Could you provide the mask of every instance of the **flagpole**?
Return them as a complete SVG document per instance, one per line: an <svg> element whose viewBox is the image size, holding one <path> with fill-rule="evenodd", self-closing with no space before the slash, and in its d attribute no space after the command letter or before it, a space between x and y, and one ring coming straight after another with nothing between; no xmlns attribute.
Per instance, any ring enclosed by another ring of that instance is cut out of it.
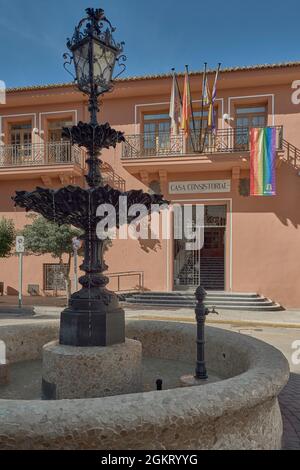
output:
<svg viewBox="0 0 300 470"><path fill-rule="evenodd" d="M218 66L215 78L213 90L212 95L212 106L213 106L216 99L216 92L218 79L221 66L221 63L218 63ZM214 123L214 109L212 109L212 123Z"/></svg>
<svg viewBox="0 0 300 470"><path fill-rule="evenodd" d="M202 91L202 100L201 111L200 120L201 118L200 127L200 153L202 150L202 134L203 124L204 106L204 91L206 80L207 68L207 64L205 61L204 66L203 78Z"/></svg>
<svg viewBox="0 0 300 470"><path fill-rule="evenodd" d="M216 73L212 91L211 96L211 98L209 110L209 115L211 112L210 119L211 123L210 127L210 131L209 146L211 146L212 142L212 136L214 129L215 131L214 120L214 105L216 97L216 91L218 78L221 65L221 63L218 63L218 65ZM206 136L208 129L208 125L207 128L205 135L204 141L205 143Z"/></svg>
<svg viewBox="0 0 300 470"><path fill-rule="evenodd" d="M211 119L211 123L210 128L211 126L210 132L210 136L212 135L212 126L214 118L214 104L216 96L216 90L217 82L221 65L221 63L219 63L218 66L216 73L212 91L211 94L209 107L208 116L208 123L209 121L209 116ZM203 150L204 152L204 147L207 134L208 130L208 124L206 129L203 141ZM210 145L211 143L211 139L210 137L209 141ZM211 117L209 114L211 111Z"/></svg>
<svg viewBox="0 0 300 470"><path fill-rule="evenodd" d="M192 116L192 120L193 126L194 135L195 137L195 122L193 109L192 96L190 92L190 104ZM191 140L192 145L193 149L194 153L195 152L194 139L194 137ZM189 70L188 65L185 65L186 71L189 78Z"/></svg>
<svg viewBox="0 0 300 470"><path fill-rule="evenodd" d="M171 102L173 98L174 101L174 82L175 72L175 68L173 68L171 69L172 73L172 89ZM173 117L171 117L171 111L170 113L171 121L170 136L170 140L173 132L173 127L172 129L173 121L172 123ZM171 110L171 103L170 105L170 112ZM173 102L173 106L174 108L174 104ZM173 109L173 113L174 115L174 111Z"/></svg>
<svg viewBox="0 0 300 470"><path fill-rule="evenodd" d="M175 77L175 79L179 95L179 97L181 105L182 105L182 96L181 94L179 85L177 76L175 70L175 68L172 68L172 71Z"/></svg>
<svg viewBox="0 0 300 470"><path fill-rule="evenodd" d="M178 125L179 127L178 119L181 119L182 105L182 99L176 74L175 69L176 68L172 68L172 89L170 106L170 110L169 114L171 119L171 134L173 133L172 131L174 131L174 127L176 131L175 133L177 136L178 132ZM178 106L178 102L179 100L179 104ZM175 127L174 125L174 121L175 123Z"/></svg>

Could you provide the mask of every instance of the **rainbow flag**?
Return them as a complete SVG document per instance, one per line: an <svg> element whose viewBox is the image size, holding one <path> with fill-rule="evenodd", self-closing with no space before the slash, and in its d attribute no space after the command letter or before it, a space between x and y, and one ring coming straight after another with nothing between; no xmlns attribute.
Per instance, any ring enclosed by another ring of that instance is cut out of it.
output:
<svg viewBox="0 0 300 470"><path fill-rule="evenodd" d="M265 128L254 128L250 129L250 196L276 196L276 183L275 178L276 164L276 128L267 127Z"/></svg>

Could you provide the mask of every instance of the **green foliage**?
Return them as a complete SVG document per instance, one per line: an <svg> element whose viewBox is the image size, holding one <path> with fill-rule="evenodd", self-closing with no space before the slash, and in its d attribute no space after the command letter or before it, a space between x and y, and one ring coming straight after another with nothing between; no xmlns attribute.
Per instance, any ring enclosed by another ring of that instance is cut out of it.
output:
<svg viewBox="0 0 300 470"><path fill-rule="evenodd" d="M68 225L59 226L55 223L47 221L44 217L38 216L30 216L33 220L32 224L24 227L22 234L25 238L25 248L27 252L37 255L50 254L55 258L61 259L64 254L69 254L70 256L73 252L72 243L72 238L81 236L81 231Z"/></svg>
<svg viewBox="0 0 300 470"><path fill-rule="evenodd" d="M0 257L8 257L11 253L13 247L15 243L15 239L16 235L15 228L13 221L9 219L1 218L0 223Z"/></svg>
<svg viewBox="0 0 300 470"><path fill-rule="evenodd" d="M25 238L25 249L28 254L40 255L49 254L54 258L58 258L61 266L61 271L65 277L67 288L67 296L70 297L71 292L70 269L71 258L73 254L72 238L78 237L83 233L79 230L74 228L69 225L64 225L60 226L53 222L47 221L43 216L30 215L27 217L33 220L32 224L26 225L22 231L22 234ZM68 255L67 270L65 268L63 261L63 255Z"/></svg>

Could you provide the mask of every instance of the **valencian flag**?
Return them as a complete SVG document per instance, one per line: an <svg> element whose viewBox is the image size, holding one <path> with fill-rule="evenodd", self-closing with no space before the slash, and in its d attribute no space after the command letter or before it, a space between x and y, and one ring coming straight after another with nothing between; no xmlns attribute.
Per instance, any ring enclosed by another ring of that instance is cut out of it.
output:
<svg viewBox="0 0 300 470"><path fill-rule="evenodd" d="M250 196L276 196L276 183L275 179L276 165L276 128L267 127L265 128L254 128L250 129Z"/></svg>
<svg viewBox="0 0 300 470"><path fill-rule="evenodd" d="M189 79L189 75L187 66L186 65L186 69L184 85L183 102L182 107L181 124L181 128L187 138L190 134L190 122L193 117L192 103L191 96L190 84Z"/></svg>
<svg viewBox="0 0 300 470"><path fill-rule="evenodd" d="M177 79L174 69L173 70L173 77L171 97L170 104L170 108L169 115L171 119L171 133L174 135L178 135L181 122L182 106L181 96Z"/></svg>

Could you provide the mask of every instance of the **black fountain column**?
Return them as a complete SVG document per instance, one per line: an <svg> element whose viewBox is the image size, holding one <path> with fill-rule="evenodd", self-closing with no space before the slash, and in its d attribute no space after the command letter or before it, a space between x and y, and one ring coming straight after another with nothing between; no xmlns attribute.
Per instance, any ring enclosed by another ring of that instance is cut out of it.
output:
<svg viewBox="0 0 300 470"><path fill-rule="evenodd" d="M112 130L108 124L98 125L97 115L99 108L98 97L112 88L111 79L115 62L123 50L122 45L115 43L112 36L114 29L104 15L104 10L87 9L87 19L81 21L76 29L72 40L68 40L68 47L71 52L71 62L74 62L78 88L89 96L90 124L80 123L71 129L64 129L64 136L70 138L71 142L87 149L87 160L88 172L86 179L89 187L88 194L88 223L82 238L84 243L84 260L80 268L86 273L78 280L83 287L80 291L72 295L67 309L61 313L60 338L60 344L78 346L107 346L125 342L125 318L124 311L119 307L117 295L107 290L108 278L102 274L107 268L104 261L104 251L105 241L98 238L96 233L97 223L96 213L97 209L93 196L96 188L103 187L103 181L100 169L101 160L99 159L100 153L103 148L115 147L117 143L124 141L123 133ZM104 23L108 28L103 30Z"/></svg>

